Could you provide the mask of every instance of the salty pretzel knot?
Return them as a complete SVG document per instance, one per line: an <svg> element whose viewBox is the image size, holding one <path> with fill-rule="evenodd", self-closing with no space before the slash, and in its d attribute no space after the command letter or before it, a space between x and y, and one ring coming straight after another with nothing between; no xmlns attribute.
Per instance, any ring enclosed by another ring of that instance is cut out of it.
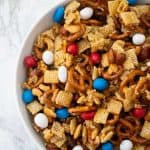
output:
<svg viewBox="0 0 150 150"><path fill-rule="evenodd" d="M64 36L64 39L68 41L68 42L72 42L81 38L85 32L86 28L84 24L80 24L80 28L79 32L73 34L67 35L69 36Z"/></svg>
<svg viewBox="0 0 150 150"><path fill-rule="evenodd" d="M119 119L119 115L113 115L113 118L107 120L106 124L111 125L112 125L116 124Z"/></svg>
<svg viewBox="0 0 150 150"><path fill-rule="evenodd" d="M72 67L69 71L68 76L68 81L71 85L71 86L77 90L80 90L78 91L83 92L87 89L91 89L92 85L92 82L89 76L87 75L81 76L83 75L81 75L76 72L75 71Z"/></svg>
<svg viewBox="0 0 150 150"><path fill-rule="evenodd" d="M102 75L105 79L112 80L117 79L123 72L123 67L122 66L118 66L118 70L120 71L118 71L114 74L112 74L112 75L107 72L103 72Z"/></svg>
<svg viewBox="0 0 150 150"><path fill-rule="evenodd" d="M146 73L140 70L134 70L132 71L131 71L129 75L121 82L120 86L120 90L123 94L123 89L129 84L134 83L134 80L136 76L144 76L145 74Z"/></svg>
<svg viewBox="0 0 150 150"><path fill-rule="evenodd" d="M88 20L81 20L82 23L88 25L98 26L102 25L102 22L98 20L94 19L90 19Z"/></svg>
<svg viewBox="0 0 150 150"><path fill-rule="evenodd" d="M147 14L143 14L141 17L142 22L144 23L146 27L150 27L150 13L145 13Z"/></svg>
<svg viewBox="0 0 150 150"><path fill-rule="evenodd" d="M130 33L131 32L126 31L128 32L120 33L121 34L117 33L114 33L110 35L110 39L115 40L121 40L126 38L129 37Z"/></svg>

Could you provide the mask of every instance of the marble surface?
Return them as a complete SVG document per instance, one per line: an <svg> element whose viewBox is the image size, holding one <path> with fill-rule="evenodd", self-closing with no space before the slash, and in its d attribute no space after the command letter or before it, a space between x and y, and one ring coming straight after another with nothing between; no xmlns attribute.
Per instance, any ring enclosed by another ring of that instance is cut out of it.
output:
<svg viewBox="0 0 150 150"><path fill-rule="evenodd" d="M18 114L16 109L14 92L14 82L15 68L16 58L22 41L27 32L29 31L32 24L46 11L50 8L50 6L54 4L60 0L0 0L0 71L0 127L0 150L37 150L37 148L33 142L29 138L25 131Z"/></svg>

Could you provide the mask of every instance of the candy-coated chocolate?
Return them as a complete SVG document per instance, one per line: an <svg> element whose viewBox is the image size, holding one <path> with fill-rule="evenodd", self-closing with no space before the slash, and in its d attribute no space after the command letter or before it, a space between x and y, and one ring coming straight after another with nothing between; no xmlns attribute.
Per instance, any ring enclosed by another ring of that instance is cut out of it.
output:
<svg viewBox="0 0 150 150"><path fill-rule="evenodd" d="M90 19L93 15L94 12L92 8L90 7L86 7L81 10L80 11L80 18L84 20Z"/></svg>
<svg viewBox="0 0 150 150"><path fill-rule="evenodd" d="M72 150L83 150L83 147L81 145L78 145L74 146Z"/></svg>
<svg viewBox="0 0 150 150"><path fill-rule="evenodd" d="M64 17L64 11L65 11L64 7L60 6L61 7L58 7L55 11L53 15L53 21L59 23L61 23L63 21Z"/></svg>
<svg viewBox="0 0 150 150"><path fill-rule="evenodd" d="M101 150L113 150L113 144L111 142L107 142L103 144L102 145Z"/></svg>
<svg viewBox="0 0 150 150"><path fill-rule="evenodd" d="M135 108L133 111L134 118L135 117L139 119L143 118L144 117L146 113L146 109L144 108Z"/></svg>
<svg viewBox="0 0 150 150"><path fill-rule="evenodd" d="M36 125L42 129L46 128L47 126L48 128L48 120L47 116L43 113L40 113L36 114L34 118L34 122Z"/></svg>
<svg viewBox="0 0 150 150"><path fill-rule="evenodd" d="M72 43L68 45L67 48L67 52L72 55L74 55L74 56L78 54L78 45L74 43Z"/></svg>
<svg viewBox="0 0 150 150"><path fill-rule="evenodd" d="M120 150L132 150L133 146L133 145L132 141L128 140L123 140L120 145Z"/></svg>
<svg viewBox="0 0 150 150"><path fill-rule="evenodd" d="M24 102L25 103L31 103L34 99L34 95L33 95L31 90L24 90L22 94L22 99Z"/></svg>
<svg viewBox="0 0 150 150"><path fill-rule="evenodd" d="M108 81L103 78L98 78L94 80L93 83L93 88L97 90L98 91L103 91L108 88L109 84Z"/></svg>
<svg viewBox="0 0 150 150"><path fill-rule="evenodd" d="M42 56L43 62L48 65L54 64L53 63L54 59L54 55L53 55L52 51L47 50L45 51L44 51Z"/></svg>
<svg viewBox="0 0 150 150"><path fill-rule="evenodd" d="M91 52L90 59L91 63L92 61L92 64L99 64L100 62L100 54L96 52L92 53Z"/></svg>
<svg viewBox="0 0 150 150"><path fill-rule="evenodd" d="M32 56L26 56L24 59L24 63L27 68L32 68L37 66L37 62L35 58Z"/></svg>
<svg viewBox="0 0 150 150"><path fill-rule="evenodd" d="M140 33L137 33L133 35L132 40L133 44L137 45L141 45L145 42L146 38L144 34Z"/></svg>
<svg viewBox="0 0 150 150"><path fill-rule="evenodd" d="M95 112L83 112L85 113L81 113L80 117L84 120L92 120L94 118Z"/></svg>
<svg viewBox="0 0 150 150"><path fill-rule="evenodd" d="M67 109L68 108L59 108L61 109L57 109L56 112L57 118L61 119L65 119L69 117L69 113Z"/></svg>
<svg viewBox="0 0 150 150"><path fill-rule="evenodd" d="M137 0L128 0L129 5L136 5L137 4Z"/></svg>
<svg viewBox="0 0 150 150"><path fill-rule="evenodd" d="M67 80L67 68L64 66L60 66L58 69L58 78L60 82L65 83Z"/></svg>

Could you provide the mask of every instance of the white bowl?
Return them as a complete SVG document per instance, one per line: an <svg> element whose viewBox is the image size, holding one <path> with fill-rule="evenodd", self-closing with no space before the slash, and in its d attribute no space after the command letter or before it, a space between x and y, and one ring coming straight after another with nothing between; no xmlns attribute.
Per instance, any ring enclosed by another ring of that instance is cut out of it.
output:
<svg viewBox="0 0 150 150"><path fill-rule="evenodd" d="M16 71L15 84L16 91L15 91L17 107L18 107L18 113L19 113L22 120L24 126L27 132L30 136L33 142L36 143L38 150L45 150L45 148L43 142L38 134L33 129L31 121L30 116L27 111L25 105L22 100L21 95L22 95L22 91L21 84L24 82L25 78L25 71L26 69L24 68L23 61L24 57L31 54L31 52L35 38L43 31L49 28L52 23L52 15L56 7L63 5L69 1L67 0L56 0L58 1L57 5L54 6L46 13L39 19L31 29L29 33L27 35L22 45L20 52L18 56L17 63ZM142 3L150 3L150 1L148 0L142 0ZM140 3L140 0L139 1Z"/></svg>
<svg viewBox="0 0 150 150"><path fill-rule="evenodd" d="M32 141L37 144L37 149L40 150L45 150L45 148L40 136L36 133L32 126L32 122L31 121L30 116L27 111L25 105L22 100L22 90L21 85L25 80L25 70L26 70L23 64L24 57L31 54L31 49L32 51L33 44L37 36L38 35L42 32L49 28L52 23L53 23L52 19L52 15L55 9L59 6L65 5L66 2L68 2L68 0L58 0L58 3L52 7L51 7L49 11L44 14L43 15L33 26L27 35L21 47L20 52L17 59L16 73L15 82L16 91L15 95L17 96L16 98L18 110L18 112L20 115L20 117L27 132L30 136Z"/></svg>

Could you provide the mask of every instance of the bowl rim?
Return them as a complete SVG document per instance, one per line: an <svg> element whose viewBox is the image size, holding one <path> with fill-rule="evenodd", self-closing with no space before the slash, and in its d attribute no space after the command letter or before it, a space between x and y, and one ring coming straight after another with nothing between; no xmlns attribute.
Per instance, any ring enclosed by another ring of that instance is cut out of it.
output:
<svg viewBox="0 0 150 150"><path fill-rule="evenodd" d="M44 146L43 146L39 143L37 141L34 135L34 134L31 133L29 128L26 124L25 120L21 112L21 108L19 103L20 99L19 94L17 88L17 83L18 79L17 78L18 70L20 62L19 63L20 59L20 58L22 54L22 52L27 42L27 41L31 35L33 30L38 26L43 18L49 15L49 13L60 5L65 3L66 2L68 1L66 0L61 0L59 3L59 1L55 4L51 5L49 9L42 13L43 14L39 16L41 17L38 17L35 23L33 23L25 35L20 46L19 51L16 57L15 67L14 82L15 87L14 91L15 97L14 95L15 100L15 104L17 111L17 112L19 115L19 119L20 119L23 126L25 130L25 131L29 137L36 145L37 149L43 150Z"/></svg>

